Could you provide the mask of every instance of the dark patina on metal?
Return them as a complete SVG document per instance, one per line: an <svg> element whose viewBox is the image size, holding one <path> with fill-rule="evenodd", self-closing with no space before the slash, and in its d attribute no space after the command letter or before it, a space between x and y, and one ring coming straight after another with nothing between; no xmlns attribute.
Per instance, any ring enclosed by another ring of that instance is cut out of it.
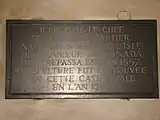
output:
<svg viewBox="0 0 160 120"><path fill-rule="evenodd" d="M157 48L157 20L79 20L75 21L51 20L7 20L6 23L7 34L6 47L6 98L22 98L33 99L62 98L128 98L126 99L135 98L158 98L158 81Z"/></svg>

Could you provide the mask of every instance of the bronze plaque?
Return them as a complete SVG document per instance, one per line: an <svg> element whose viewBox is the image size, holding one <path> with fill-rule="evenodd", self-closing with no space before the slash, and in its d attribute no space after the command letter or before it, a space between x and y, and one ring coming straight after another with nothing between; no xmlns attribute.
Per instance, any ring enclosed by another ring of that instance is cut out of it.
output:
<svg viewBox="0 0 160 120"><path fill-rule="evenodd" d="M80 20L76 21L56 20L7 20L6 23L7 34L6 47L6 98L25 98L29 99L31 98L35 99L58 98L127 98L158 98L158 87L157 42L157 20Z"/></svg>

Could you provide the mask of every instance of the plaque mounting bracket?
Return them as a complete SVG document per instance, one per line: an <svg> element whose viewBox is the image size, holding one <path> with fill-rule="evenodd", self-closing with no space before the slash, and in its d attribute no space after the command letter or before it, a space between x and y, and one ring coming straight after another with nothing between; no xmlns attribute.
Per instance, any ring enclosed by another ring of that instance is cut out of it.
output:
<svg viewBox="0 0 160 120"><path fill-rule="evenodd" d="M116 18L117 16L117 20L132 20L132 17L130 12L126 10L122 10L118 12Z"/></svg>

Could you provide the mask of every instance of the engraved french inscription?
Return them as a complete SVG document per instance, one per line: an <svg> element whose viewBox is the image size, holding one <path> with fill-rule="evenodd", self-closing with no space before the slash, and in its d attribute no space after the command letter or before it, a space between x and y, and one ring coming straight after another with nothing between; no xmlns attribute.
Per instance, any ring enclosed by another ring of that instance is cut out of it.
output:
<svg viewBox="0 0 160 120"><path fill-rule="evenodd" d="M50 32L51 30L51 28L49 27L40 27L40 33L46 32Z"/></svg>
<svg viewBox="0 0 160 120"><path fill-rule="evenodd" d="M34 34L31 36L32 40L39 41L40 39L40 35L39 34L37 35Z"/></svg>
<svg viewBox="0 0 160 120"><path fill-rule="evenodd" d="M57 21L46 20L36 21L36 20L28 22L22 20L16 27L17 21L11 21L9 24L15 23L8 32L7 55L12 59L7 61L8 69L12 68L11 77L12 81L10 87L12 93L14 93L13 97L18 98L22 96L24 98L100 98L158 98L157 61L157 54L156 21L152 20L122 20L118 21L114 20L106 21ZM7 75L10 75L9 70L7 70ZM23 24L27 25L30 27L24 27ZM11 49L12 53L8 53Z"/></svg>

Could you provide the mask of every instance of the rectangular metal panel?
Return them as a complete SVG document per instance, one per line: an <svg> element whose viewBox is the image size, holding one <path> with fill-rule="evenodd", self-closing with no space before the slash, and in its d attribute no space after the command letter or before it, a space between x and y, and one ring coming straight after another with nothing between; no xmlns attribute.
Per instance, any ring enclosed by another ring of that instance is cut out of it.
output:
<svg viewBox="0 0 160 120"><path fill-rule="evenodd" d="M157 42L157 20L80 20L76 21L56 20L7 20L6 25L7 29L6 52L6 98L38 98L42 99L49 98L158 98L158 87Z"/></svg>

